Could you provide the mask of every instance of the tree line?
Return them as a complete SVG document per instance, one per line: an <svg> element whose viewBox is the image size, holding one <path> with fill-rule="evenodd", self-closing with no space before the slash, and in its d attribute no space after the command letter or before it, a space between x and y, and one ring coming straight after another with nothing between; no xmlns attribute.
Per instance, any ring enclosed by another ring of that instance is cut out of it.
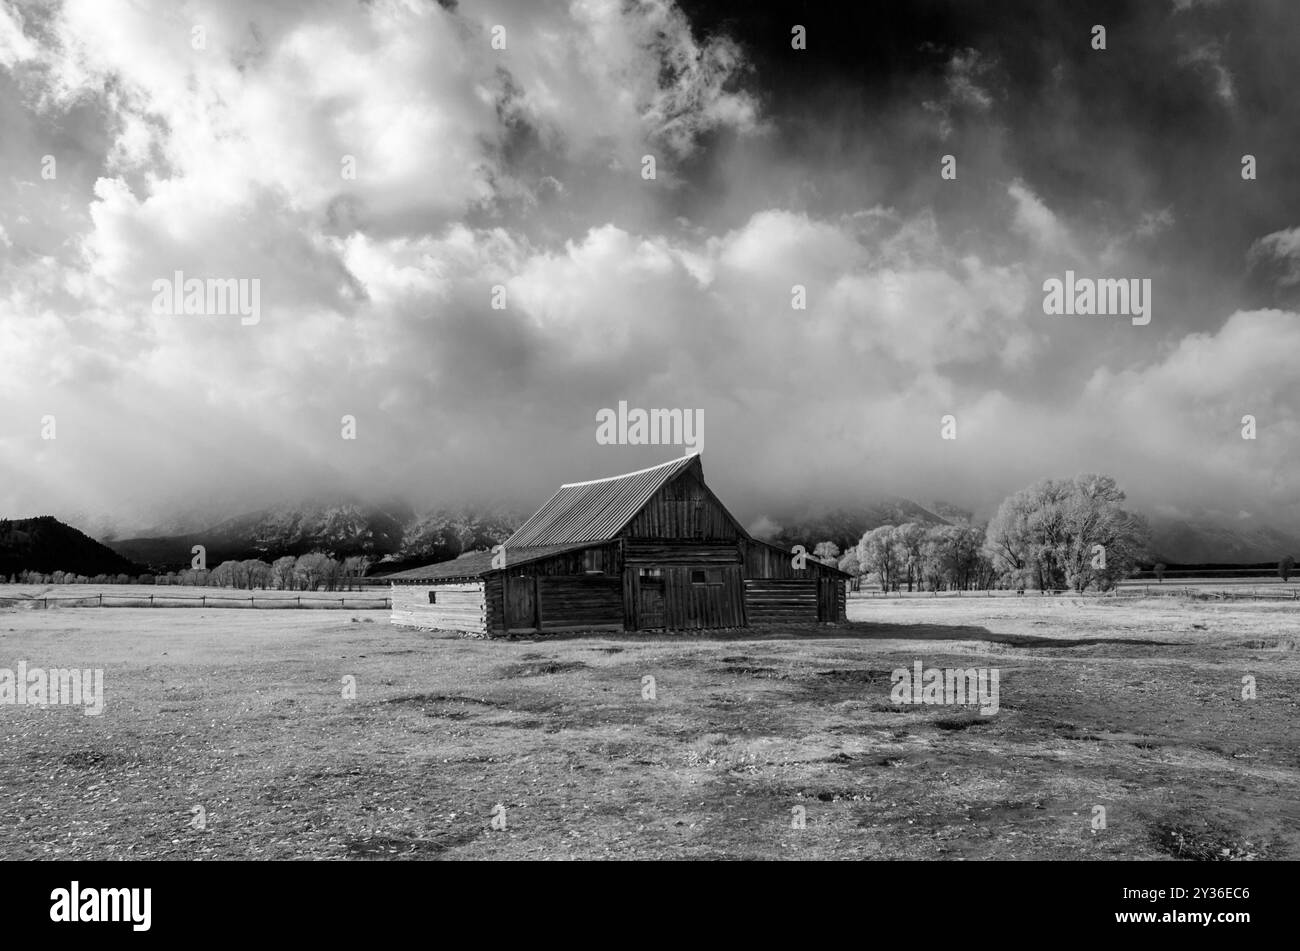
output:
<svg viewBox="0 0 1300 951"><path fill-rule="evenodd" d="M1125 495L1110 476L1091 474L1065 480L1045 479L1006 498L987 525L907 523L881 526L864 533L857 545L842 553L833 541L816 544L813 556L854 576L856 581L873 575L883 591L1016 589L1059 590L1108 590L1133 573L1147 554L1150 532L1144 518L1122 508Z"/></svg>
<svg viewBox="0 0 1300 951"><path fill-rule="evenodd" d="M136 576L104 574L89 576L58 571L50 573L24 571L10 577L10 583L37 584L138 584L202 586L250 590L261 589L316 591L352 590L363 586L363 580L372 563L369 556L360 555L337 559L323 552L311 552L298 556L284 556L270 563L256 559L224 561L214 569L194 569L156 574L147 573Z"/></svg>

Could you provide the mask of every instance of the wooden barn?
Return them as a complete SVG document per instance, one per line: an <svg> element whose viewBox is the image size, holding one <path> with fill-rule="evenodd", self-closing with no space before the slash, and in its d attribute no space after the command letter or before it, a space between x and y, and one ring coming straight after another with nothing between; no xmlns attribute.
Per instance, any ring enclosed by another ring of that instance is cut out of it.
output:
<svg viewBox="0 0 1300 951"><path fill-rule="evenodd" d="M808 557L804 568L794 568L790 552L751 537L706 485L698 453L634 473L565 485L506 541L496 560L491 552L470 552L450 561L391 574L392 623L428 629L455 630L490 636L528 632L685 630L740 627L770 623L832 622L845 620L847 574Z"/></svg>

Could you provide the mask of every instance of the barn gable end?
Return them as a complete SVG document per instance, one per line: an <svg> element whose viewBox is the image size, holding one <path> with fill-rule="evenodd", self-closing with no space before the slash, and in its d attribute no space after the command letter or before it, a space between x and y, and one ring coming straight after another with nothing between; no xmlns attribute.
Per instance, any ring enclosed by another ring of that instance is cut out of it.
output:
<svg viewBox="0 0 1300 951"><path fill-rule="evenodd" d="M746 536L746 532L703 482L701 468L697 465L685 470L655 492L621 530L620 535L625 538L675 540L694 542L719 541L736 541Z"/></svg>

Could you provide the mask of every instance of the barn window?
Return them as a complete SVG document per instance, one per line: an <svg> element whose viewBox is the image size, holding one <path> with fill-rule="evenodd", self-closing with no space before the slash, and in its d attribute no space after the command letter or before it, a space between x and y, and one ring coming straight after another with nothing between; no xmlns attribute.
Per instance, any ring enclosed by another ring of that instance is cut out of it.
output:
<svg viewBox="0 0 1300 951"><path fill-rule="evenodd" d="M707 584L720 585L722 582L722 573L720 569L693 569L691 572L691 583L694 585L703 585Z"/></svg>
<svg viewBox="0 0 1300 951"><path fill-rule="evenodd" d="M431 589L428 593L428 604L436 604L436 592Z"/></svg>

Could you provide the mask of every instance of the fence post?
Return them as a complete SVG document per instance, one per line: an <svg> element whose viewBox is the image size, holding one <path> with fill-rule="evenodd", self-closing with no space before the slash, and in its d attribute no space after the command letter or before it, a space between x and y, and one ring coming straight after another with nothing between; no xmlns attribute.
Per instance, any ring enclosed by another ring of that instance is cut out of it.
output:
<svg viewBox="0 0 1300 951"><path fill-rule="evenodd" d="M151 607L155 606L154 605L154 596L150 594L149 598Z"/></svg>
<svg viewBox="0 0 1300 951"><path fill-rule="evenodd" d="M201 596L201 606L206 606L206 596Z"/></svg>
<svg viewBox="0 0 1300 951"><path fill-rule="evenodd" d="M296 598L297 606L300 607L301 605L301 596L297 596Z"/></svg>
<svg viewBox="0 0 1300 951"><path fill-rule="evenodd" d="M102 607L103 605L103 596L102 591L98 596L99 602L99 606Z"/></svg>

